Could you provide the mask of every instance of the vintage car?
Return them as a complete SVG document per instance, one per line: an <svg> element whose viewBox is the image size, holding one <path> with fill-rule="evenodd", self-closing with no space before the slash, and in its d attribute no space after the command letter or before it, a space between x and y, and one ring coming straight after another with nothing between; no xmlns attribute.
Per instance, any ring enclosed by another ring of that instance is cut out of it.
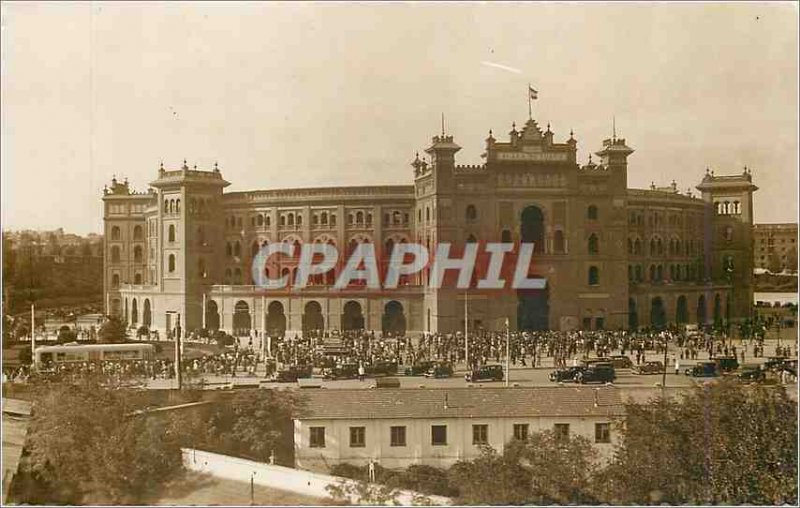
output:
<svg viewBox="0 0 800 508"><path fill-rule="evenodd" d="M711 359L717 363L719 371L722 373L726 373L734 371L739 368L739 364L737 358L733 356L718 356Z"/></svg>
<svg viewBox="0 0 800 508"><path fill-rule="evenodd" d="M640 375L655 374L663 374L665 370L664 364L660 361L647 361L644 363L639 365L635 365L632 369L632 373Z"/></svg>
<svg viewBox="0 0 800 508"><path fill-rule="evenodd" d="M419 376L423 375L428 372L435 363L434 361L427 360L415 363L404 370L404 376Z"/></svg>
<svg viewBox="0 0 800 508"><path fill-rule="evenodd" d="M312 367L309 365L300 365L296 366L292 366L279 370L272 375L272 381L279 382L295 382L301 378L310 378L312 374Z"/></svg>
<svg viewBox="0 0 800 508"><path fill-rule="evenodd" d="M747 364L743 365L741 371L736 375L740 380L748 382L763 382L766 378L766 371L762 369L760 365L756 364Z"/></svg>
<svg viewBox="0 0 800 508"><path fill-rule="evenodd" d="M612 383L616 378L615 370L612 363L594 363L583 369L577 372L574 379L575 382L581 384L596 382L603 383Z"/></svg>
<svg viewBox="0 0 800 508"><path fill-rule="evenodd" d="M628 356L620 355L612 356L610 360L613 365L615 369L629 369L633 367L633 363Z"/></svg>
<svg viewBox="0 0 800 508"><path fill-rule="evenodd" d="M454 371L452 365L448 362L435 362L430 368L424 375L427 378L447 378L452 376Z"/></svg>
<svg viewBox="0 0 800 508"><path fill-rule="evenodd" d="M685 375L693 377L716 377L719 375L719 371L718 364L712 361L713 362L702 362L695 365L685 370Z"/></svg>
<svg viewBox="0 0 800 508"><path fill-rule="evenodd" d="M397 374L398 367L397 363L393 362L384 361L380 361L365 367L365 375L374 377L378 376L389 376Z"/></svg>
<svg viewBox="0 0 800 508"><path fill-rule="evenodd" d="M354 363L347 363L340 366L327 369L324 375L324 379L334 380L345 379L354 379L358 377L358 365Z"/></svg>
<svg viewBox="0 0 800 508"><path fill-rule="evenodd" d="M586 367L576 366L572 366L570 367L562 368L551 372L549 375L549 380L553 382L574 381L575 375Z"/></svg>
<svg viewBox="0 0 800 508"><path fill-rule="evenodd" d="M484 365L465 374L465 379L467 382L488 381L502 381L504 378L504 371L502 365Z"/></svg>

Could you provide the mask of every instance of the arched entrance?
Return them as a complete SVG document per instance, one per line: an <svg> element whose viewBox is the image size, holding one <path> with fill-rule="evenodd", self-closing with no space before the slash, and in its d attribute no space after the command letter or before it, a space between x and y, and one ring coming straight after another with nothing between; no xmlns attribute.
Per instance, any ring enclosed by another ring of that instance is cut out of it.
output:
<svg viewBox="0 0 800 508"><path fill-rule="evenodd" d="M241 300L235 303L233 321L233 334L236 336L246 336L250 334L251 324L251 317L249 311L249 306L245 301Z"/></svg>
<svg viewBox="0 0 800 508"><path fill-rule="evenodd" d="M364 329L364 317L362 313L362 309L361 304L355 301L347 301L344 306L342 318L342 330L346 331L353 330L360 330Z"/></svg>
<svg viewBox="0 0 800 508"><path fill-rule="evenodd" d="M134 326L138 324L138 310L137 299L134 298L132 301L131 316L131 326L132 324Z"/></svg>
<svg viewBox="0 0 800 508"><path fill-rule="evenodd" d="M654 297L651 301L650 324L652 328L659 329L663 329L666 325L666 314L662 298L660 297Z"/></svg>
<svg viewBox="0 0 800 508"><path fill-rule="evenodd" d="M707 307L705 297L704 295L700 295L698 299L697 308L697 321L699 325L705 325L707 321Z"/></svg>
<svg viewBox="0 0 800 508"><path fill-rule="evenodd" d="M628 326L629 330L637 330L639 326L638 311L635 299L630 298L628 303L629 307L628 316Z"/></svg>
<svg viewBox="0 0 800 508"><path fill-rule="evenodd" d="M519 330L547 330L549 326L549 307L548 288L542 289L522 289L517 291L518 302L517 315L517 326ZM524 243L533 243L533 254L544 252L544 216L540 208L536 206L528 206L521 212L520 233L520 241Z"/></svg>
<svg viewBox="0 0 800 508"><path fill-rule="evenodd" d="M145 299L143 309L143 313L142 324L149 329L152 323L151 305L149 299Z"/></svg>
<svg viewBox="0 0 800 508"><path fill-rule="evenodd" d="M206 303L206 329L211 331L215 331L219 330L220 319L217 302L211 300Z"/></svg>
<svg viewBox="0 0 800 508"><path fill-rule="evenodd" d="M403 307L400 302L394 300L387 303L384 308L384 313L382 317L382 330L384 334L391 334L394 336L404 336L406 329L406 320L404 314Z"/></svg>
<svg viewBox="0 0 800 508"><path fill-rule="evenodd" d="M270 336L281 337L285 334L286 328L286 317L284 313L284 308L282 303L278 301L273 301L268 305L266 322L267 332Z"/></svg>
<svg viewBox="0 0 800 508"><path fill-rule="evenodd" d="M302 319L302 330L305 332L321 330L324 330L324 319L321 305L316 301L310 301L305 305L304 312Z"/></svg>
<svg viewBox="0 0 800 508"><path fill-rule="evenodd" d="M688 308L686 296L682 295L677 298L676 315L675 321L678 325L688 323Z"/></svg>
<svg viewBox="0 0 800 508"><path fill-rule="evenodd" d="M722 325L722 319L721 300L720 295L716 294L714 299L713 318L713 323L716 328Z"/></svg>

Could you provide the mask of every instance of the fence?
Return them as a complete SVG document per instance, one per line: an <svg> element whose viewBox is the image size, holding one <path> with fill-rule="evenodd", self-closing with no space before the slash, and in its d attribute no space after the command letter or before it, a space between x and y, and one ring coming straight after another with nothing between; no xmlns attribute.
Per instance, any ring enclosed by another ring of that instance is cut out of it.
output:
<svg viewBox="0 0 800 508"><path fill-rule="evenodd" d="M230 480L250 482L252 477L253 484L323 499L330 498L327 485L339 485L343 482L354 485L358 482L349 479L264 463L192 449L183 448L183 463L188 470ZM401 489L396 499L401 505L413 505L420 494ZM440 496L424 496L427 501L434 505L452 505L452 499ZM357 504L358 500L351 498L350 503Z"/></svg>

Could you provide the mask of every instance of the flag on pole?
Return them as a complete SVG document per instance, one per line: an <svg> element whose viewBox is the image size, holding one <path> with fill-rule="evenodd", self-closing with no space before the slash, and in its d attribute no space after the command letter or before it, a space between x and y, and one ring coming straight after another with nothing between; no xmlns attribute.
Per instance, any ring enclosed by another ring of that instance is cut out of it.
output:
<svg viewBox="0 0 800 508"><path fill-rule="evenodd" d="M537 100L538 98L538 92L529 85L529 95L530 99Z"/></svg>

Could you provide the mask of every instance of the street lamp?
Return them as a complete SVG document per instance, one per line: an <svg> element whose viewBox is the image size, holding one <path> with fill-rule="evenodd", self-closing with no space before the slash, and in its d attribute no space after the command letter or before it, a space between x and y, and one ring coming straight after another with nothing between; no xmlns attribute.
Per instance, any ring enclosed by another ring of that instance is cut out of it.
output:
<svg viewBox="0 0 800 508"><path fill-rule="evenodd" d="M506 365L505 386L507 387L509 386L510 374L510 329L509 318L505 318L506 332Z"/></svg>

